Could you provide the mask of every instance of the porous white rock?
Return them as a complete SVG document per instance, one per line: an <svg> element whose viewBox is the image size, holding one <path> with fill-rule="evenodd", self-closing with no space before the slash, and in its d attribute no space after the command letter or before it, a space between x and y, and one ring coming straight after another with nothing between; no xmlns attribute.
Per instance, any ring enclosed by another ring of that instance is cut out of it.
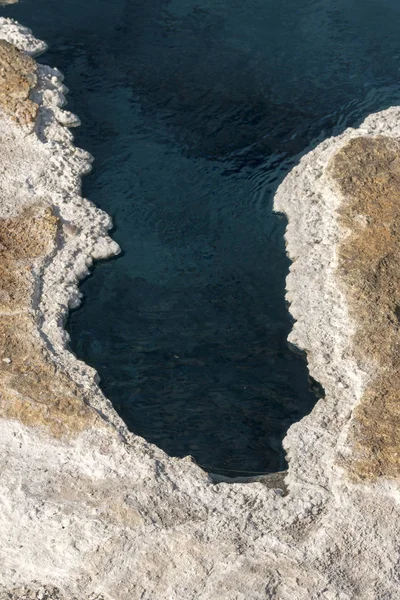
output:
<svg viewBox="0 0 400 600"><path fill-rule="evenodd" d="M69 232L48 259L38 293L30 301L38 331L59 370L67 373L86 394L89 404L99 415L105 426L83 430L68 439L56 439L47 430L0 418L0 598L40 597L130 600L266 600L385 600L398 597L399 485L393 481L352 484L334 460L346 442L346 426L369 376L351 361L352 326L344 297L335 279L336 247L344 232L339 229L334 213L341 199L325 170L332 154L356 134L400 136L400 109L395 108L369 117L358 130L350 129L337 138L326 140L301 160L278 189L274 206L288 216L287 247L293 262L288 280L288 298L296 321L290 340L307 351L311 375L325 387L326 399L320 400L311 414L290 428L284 443L289 456L288 495L269 487L267 478L254 483L216 484L189 458L175 459L128 431L98 387L94 370L75 358L68 350L68 336L63 327L69 307L79 304L78 282L87 274L94 260L116 254L119 248L107 235L112 220L81 195L81 176L90 170L91 156L73 145L73 138L66 126L76 120L62 113L65 91L59 71L39 64L38 84L30 97L40 105L35 129L29 136L0 112L0 218L16 214L40 201L51 206ZM0 19L0 36L33 54L45 48L28 30L8 19Z"/></svg>

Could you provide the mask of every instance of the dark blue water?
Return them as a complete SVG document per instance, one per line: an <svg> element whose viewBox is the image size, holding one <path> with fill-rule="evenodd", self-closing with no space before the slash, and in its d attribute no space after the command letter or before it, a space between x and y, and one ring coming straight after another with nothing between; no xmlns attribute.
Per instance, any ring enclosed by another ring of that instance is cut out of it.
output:
<svg viewBox="0 0 400 600"><path fill-rule="evenodd" d="M115 218L115 237L125 252L120 259L99 265L82 287L86 300L84 307L72 315L69 323L72 351L99 371L104 390L131 429L175 456L193 455L207 469L228 474L243 471L274 471L285 467L281 441L290 425L312 409L317 397L310 391L305 360L288 348L286 339L292 325L283 298L288 265L283 240L285 221L272 214L272 198L278 182L298 160L300 154L325 137L359 121L369 113L400 102L400 4L398 0L74 0L26 0L1 12L18 19L50 44L43 61L64 71L70 91L69 108L80 115L83 124L77 135L77 144L95 154L95 170L84 182L84 193Z"/></svg>

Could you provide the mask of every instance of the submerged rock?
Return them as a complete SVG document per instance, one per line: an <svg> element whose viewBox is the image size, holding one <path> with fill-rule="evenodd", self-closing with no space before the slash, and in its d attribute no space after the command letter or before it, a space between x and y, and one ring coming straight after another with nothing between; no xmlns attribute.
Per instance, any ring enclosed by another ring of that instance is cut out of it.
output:
<svg viewBox="0 0 400 600"><path fill-rule="evenodd" d="M35 73L35 80L12 75L14 99L20 96L38 107L31 115L29 136L18 116L19 104L0 104L0 251L1 255L0 332L1 355L0 388L0 598L191 599L361 600L395 598L398 592L399 526L396 410L397 287L397 167L400 109L395 108L369 117L358 130L348 130L339 137L325 141L301 160L278 189L274 205L288 216L287 247L293 262L287 283L290 308L296 322L289 341L307 352L311 375L326 391L311 414L290 428L285 443L289 461L289 473L234 484L227 478L210 479L190 458L175 459L128 431L98 387L94 370L76 359L68 350L68 337L63 327L69 308L79 303L78 285L95 259L117 254L119 248L107 235L112 220L81 196L81 176L90 170L91 156L75 147L68 127L78 120L60 113L65 91L59 71L32 62L22 51L39 52L45 47L17 23L0 18L0 37L19 47L1 46L22 68Z"/></svg>

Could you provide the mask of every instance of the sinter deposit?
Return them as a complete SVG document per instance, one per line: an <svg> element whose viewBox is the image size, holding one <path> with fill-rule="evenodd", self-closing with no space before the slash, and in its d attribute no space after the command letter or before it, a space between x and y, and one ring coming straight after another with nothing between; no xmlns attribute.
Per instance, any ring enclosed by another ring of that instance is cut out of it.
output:
<svg viewBox="0 0 400 600"><path fill-rule="evenodd" d="M78 284L95 260L115 255L120 248L106 235L112 224L108 216L81 196L81 177L90 170L91 155L75 147L69 128L80 121L62 108L65 90L60 73L29 58L46 49L28 30L10 20L0 19L0 131L2 150L0 157L1 348L0 365L0 598L23 598L144 600L264 600L379 600L399 597L399 391L398 356L400 310L399 275L400 109L395 108L370 116L357 130L352 129L324 142L302 159L278 189L275 209L288 215L287 248L293 263L287 284L290 309L297 322L289 340L307 352L311 375L325 388L326 395L309 416L290 428L284 444L290 461L288 475L266 477L252 483L216 484L190 459L174 459L128 431L98 387L95 372L67 351L68 337L63 327L69 308L79 305Z"/></svg>

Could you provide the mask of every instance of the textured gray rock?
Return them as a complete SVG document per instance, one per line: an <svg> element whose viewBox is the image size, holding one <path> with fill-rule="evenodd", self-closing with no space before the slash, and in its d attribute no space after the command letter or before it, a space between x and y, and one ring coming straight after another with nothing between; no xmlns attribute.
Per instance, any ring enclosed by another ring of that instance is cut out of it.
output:
<svg viewBox="0 0 400 600"><path fill-rule="evenodd" d="M190 458L174 459L127 430L97 386L95 372L67 351L68 337L63 326L69 308L80 303L78 284L95 260L118 253L118 246L106 235L111 225L110 218L81 196L81 177L90 170L91 156L74 146L68 127L78 120L62 110L65 90L59 71L39 64L30 99L39 106L34 128L29 135L8 115L0 111L0 219L8 219L11 232L21 230L21 221L31 226L34 219L38 230L51 222L49 244L37 255L28 254L29 276L26 285L31 292L18 295L20 304L0 307L2 321L12 316L13 326L9 331L6 357L13 363L2 363L0 411L0 598L53 598L53 600L384 600L398 597L399 481L380 477L373 482L354 483L339 459L344 456L351 461L353 449L348 434L355 408L372 374L353 357L353 335L357 324L351 320L344 288L337 279L337 247L347 234L336 216L343 197L328 168L332 156L358 135L400 137L400 108L370 116L358 130L347 130L342 136L324 142L300 161L277 191L275 206L290 218L286 237L288 252L294 261L288 278L288 297L296 322L290 341L307 351L311 375L325 387L326 394L309 416L292 426L285 440L290 469L285 479L289 493L283 496L281 487L271 488L267 480L248 483L214 483ZM45 48L30 32L10 20L0 19L0 37L33 54ZM23 273L20 255L6 254L17 275ZM23 378L41 369L37 386L23 386ZM280 480L272 479L271 486L280 486ZM6 369L20 369L11 376Z"/></svg>

